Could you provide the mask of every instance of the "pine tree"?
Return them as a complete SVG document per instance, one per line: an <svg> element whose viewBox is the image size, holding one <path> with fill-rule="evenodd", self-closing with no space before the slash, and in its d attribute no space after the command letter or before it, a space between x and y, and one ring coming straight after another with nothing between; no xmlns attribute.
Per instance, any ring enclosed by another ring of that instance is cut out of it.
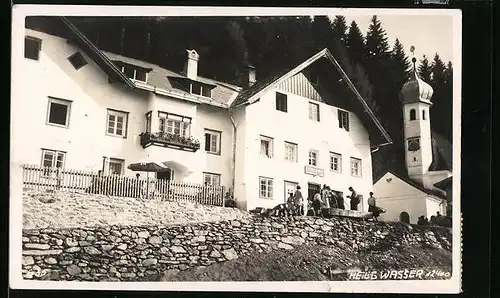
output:
<svg viewBox="0 0 500 298"><path fill-rule="evenodd" d="M433 105L431 111L431 126L433 130L451 140L452 134L452 119L453 97L453 93L449 83L449 70L438 54L436 52L431 66L430 67L432 75L430 83L434 90L433 99L432 97Z"/></svg>
<svg viewBox="0 0 500 298"><path fill-rule="evenodd" d="M319 51L324 48L329 48L331 52L334 47L334 39L333 35L332 26L330 20L327 16L314 16L311 27L311 34L315 44L315 50Z"/></svg>
<svg viewBox="0 0 500 298"><path fill-rule="evenodd" d="M420 63L418 67L418 74L421 79L428 83L432 82L431 81L432 71L431 66L428 59L426 55L423 55L423 58L419 61Z"/></svg>
<svg viewBox="0 0 500 298"><path fill-rule="evenodd" d="M400 88L407 80L411 71L412 67L411 63L406 55L404 51L403 46L397 38L396 39L391 53L391 57L393 68L393 74L396 81L396 85Z"/></svg>
<svg viewBox="0 0 500 298"><path fill-rule="evenodd" d="M433 60L431 67L432 75L432 84L437 86L443 84L445 79L445 75L446 67L445 63L441 60L440 56L436 53Z"/></svg>
<svg viewBox="0 0 500 298"><path fill-rule="evenodd" d="M332 30L332 35L334 39L340 41L344 47L346 45L347 35L346 37L347 29L348 29L346 23L345 17L343 16L337 15L332 22L331 26Z"/></svg>
<svg viewBox="0 0 500 298"><path fill-rule="evenodd" d="M398 79L394 77L393 68L391 62L391 54L386 33L377 17L373 15L367 34L365 46L365 69L367 70L368 76L374 88L373 93L373 98L380 108L379 115L386 127L388 132L395 141L402 140L402 124L401 117L402 111L398 96L399 91L394 84Z"/></svg>
<svg viewBox="0 0 500 298"><path fill-rule="evenodd" d="M450 62L448 62L446 68L444 72L444 80L447 85L452 84L453 76L453 70L452 63Z"/></svg>
<svg viewBox="0 0 500 298"><path fill-rule="evenodd" d="M366 49L365 56L367 60L382 59L389 57L389 49L390 49L386 33L376 15L374 15L371 20L366 38Z"/></svg>
<svg viewBox="0 0 500 298"><path fill-rule="evenodd" d="M364 59L363 59L365 51L365 47L364 38L356 22L352 21L347 34L346 39L346 47L348 51L350 58L353 63L360 63L362 66L364 63Z"/></svg>
<svg viewBox="0 0 500 298"><path fill-rule="evenodd" d="M228 55L232 63L228 63L227 66L231 69L228 69L227 75L233 79L228 80L228 81L235 84L244 85L248 79L246 75L246 68L249 63L248 51L244 37L243 31L238 21L239 20L232 20L226 24L228 34L230 38L230 43L233 45L227 49Z"/></svg>

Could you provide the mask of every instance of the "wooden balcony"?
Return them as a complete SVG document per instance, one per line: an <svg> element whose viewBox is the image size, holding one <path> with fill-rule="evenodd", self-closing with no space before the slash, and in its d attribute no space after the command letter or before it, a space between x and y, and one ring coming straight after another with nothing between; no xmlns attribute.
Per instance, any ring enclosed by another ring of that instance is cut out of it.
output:
<svg viewBox="0 0 500 298"><path fill-rule="evenodd" d="M180 150L186 151L195 152L200 148L200 142L192 137L185 137L169 133L162 132L150 133L140 133L140 142L142 147L146 148L152 145L170 148Z"/></svg>

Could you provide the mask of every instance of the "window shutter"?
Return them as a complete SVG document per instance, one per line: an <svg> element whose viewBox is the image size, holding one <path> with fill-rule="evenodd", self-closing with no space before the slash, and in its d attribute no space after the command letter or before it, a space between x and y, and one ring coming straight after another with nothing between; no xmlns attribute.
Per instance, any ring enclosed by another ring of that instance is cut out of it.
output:
<svg viewBox="0 0 500 298"><path fill-rule="evenodd" d="M205 133L205 151L210 151L210 145L211 137L209 133Z"/></svg>
<svg viewBox="0 0 500 298"><path fill-rule="evenodd" d="M342 115L341 110L338 109L338 116L339 128L342 128Z"/></svg>
<svg viewBox="0 0 500 298"><path fill-rule="evenodd" d="M345 128L348 132L349 130L349 113L346 112L345 115L346 122L345 124Z"/></svg>

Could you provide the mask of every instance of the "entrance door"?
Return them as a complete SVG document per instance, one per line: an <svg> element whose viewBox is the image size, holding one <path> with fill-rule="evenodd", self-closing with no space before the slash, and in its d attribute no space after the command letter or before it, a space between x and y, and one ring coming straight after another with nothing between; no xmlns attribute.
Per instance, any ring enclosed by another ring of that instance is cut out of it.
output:
<svg viewBox="0 0 500 298"><path fill-rule="evenodd" d="M286 202L288 198L290 195L290 193L293 194L295 193L298 183L289 181L284 181L284 201Z"/></svg>
<svg viewBox="0 0 500 298"><path fill-rule="evenodd" d="M312 201L316 193L320 193L321 189L321 185L319 184L312 183L308 183L308 199Z"/></svg>

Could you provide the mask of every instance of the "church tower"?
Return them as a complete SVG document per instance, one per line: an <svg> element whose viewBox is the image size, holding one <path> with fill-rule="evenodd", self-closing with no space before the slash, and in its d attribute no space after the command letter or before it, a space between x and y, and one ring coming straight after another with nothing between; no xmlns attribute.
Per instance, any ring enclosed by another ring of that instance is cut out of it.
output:
<svg viewBox="0 0 500 298"><path fill-rule="evenodd" d="M427 83L418 77L416 65L416 58L412 57L413 68L409 80L404 84L401 90L401 98L403 105L404 134L406 165L409 177L413 180L424 184L423 178L427 173L432 162L432 144L430 124L430 109L432 105L431 99L433 94L433 88ZM415 47L411 47L412 54Z"/></svg>

